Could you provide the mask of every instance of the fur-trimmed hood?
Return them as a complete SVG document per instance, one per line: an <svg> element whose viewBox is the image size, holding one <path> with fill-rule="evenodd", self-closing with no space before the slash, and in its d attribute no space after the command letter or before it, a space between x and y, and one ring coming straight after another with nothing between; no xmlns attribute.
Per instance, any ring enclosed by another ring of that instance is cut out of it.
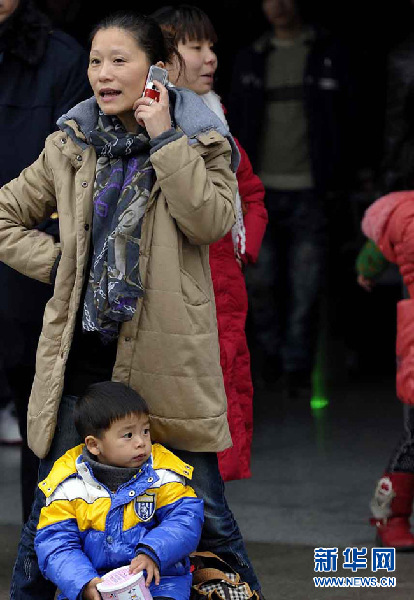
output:
<svg viewBox="0 0 414 600"><path fill-rule="evenodd" d="M219 117L208 107L198 95L191 91L183 88L169 87L170 106L172 110L172 117L176 126L189 138L190 145L196 143L199 135L214 130L218 132L230 142L232 150L231 167L234 173L239 165L240 157L238 149L229 131L227 123L223 123ZM58 119L57 124L61 130L66 132L70 137L84 148L88 145L86 140L90 131L95 128L98 118L98 106L95 97L91 97L72 108L69 112ZM81 140L68 122L75 121L86 138Z"/></svg>

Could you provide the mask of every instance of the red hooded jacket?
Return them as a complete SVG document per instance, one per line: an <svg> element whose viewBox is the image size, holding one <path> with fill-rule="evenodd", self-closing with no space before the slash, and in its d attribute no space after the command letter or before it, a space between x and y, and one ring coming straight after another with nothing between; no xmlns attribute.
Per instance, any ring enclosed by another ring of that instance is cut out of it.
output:
<svg viewBox="0 0 414 600"><path fill-rule="evenodd" d="M210 246L210 264L215 295L220 349L221 364L228 404L228 420L234 446L218 454L221 475L225 481L250 477L250 460L253 425L253 389L250 368L250 356L246 341L245 326L248 305L245 281L241 268L236 260L231 231L225 237ZM243 263L256 262L268 220L264 200L264 188L262 182L254 173L247 154L236 140L241 156L240 164L236 175L244 211L244 223L246 231L246 253L240 256Z"/></svg>
<svg viewBox="0 0 414 600"><path fill-rule="evenodd" d="M397 264L409 293L410 298L397 302L397 330L396 353L397 362L396 385L397 396L404 402L408 404L414 404L414 191L402 191L389 194L376 201L367 209L362 222L362 228L365 234L375 242L381 251L388 260Z"/></svg>

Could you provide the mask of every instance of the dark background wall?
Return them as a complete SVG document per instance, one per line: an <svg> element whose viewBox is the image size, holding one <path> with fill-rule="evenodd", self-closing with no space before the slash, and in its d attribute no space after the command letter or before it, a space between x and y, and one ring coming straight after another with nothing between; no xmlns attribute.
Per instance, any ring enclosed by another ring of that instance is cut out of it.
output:
<svg viewBox="0 0 414 600"><path fill-rule="evenodd" d="M378 150L381 146L381 133L384 97L384 77L385 59L390 48L405 37L409 31L414 30L414 0L387 0L382 3L372 0L300 0L303 6L303 13L309 20L319 22L340 35L349 46L355 57L355 69L360 81L362 102L367 103L367 121L364 125L365 137L372 137L373 161L379 160ZM215 89L226 101L234 59L238 49L254 40L267 28L261 9L261 0L233 0L194 0L190 1L207 12L215 25L219 39L217 50L219 61ZM134 0L36 0L38 4L54 21L57 25L75 37L84 45L88 45L88 35L94 24L104 15L119 9L135 10L147 14L166 4L175 5L181 4L180 0L141 2Z"/></svg>

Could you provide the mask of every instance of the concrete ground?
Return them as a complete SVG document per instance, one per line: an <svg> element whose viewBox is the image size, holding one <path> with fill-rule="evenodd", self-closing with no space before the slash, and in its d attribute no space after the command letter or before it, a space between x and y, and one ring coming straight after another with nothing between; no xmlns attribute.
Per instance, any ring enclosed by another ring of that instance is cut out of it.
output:
<svg viewBox="0 0 414 600"><path fill-rule="evenodd" d="M368 504L376 480L386 465L387 459L401 432L401 407L393 393L394 381L336 384L328 393L329 406L312 411L308 401L284 402L277 390L258 392L255 399L255 428L251 479L227 483L227 497L243 532L252 561L261 580L266 600L345 600L375 599L400 600L414 597L414 554L396 554L396 572L379 571L372 573L370 567L370 549L374 543L374 530L369 524ZM19 534L20 506L18 500L18 448L4 447L0 448L0 469L3 474L0 495L0 600L8 598L8 587ZM331 575L351 577L396 577L396 587L384 589L362 587L317 589L312 578L318 575L326 577ZM338 548L338 572L314 573L314 548ZM342 569L344 548L367 548L368 566L355 571Z"/></svg>

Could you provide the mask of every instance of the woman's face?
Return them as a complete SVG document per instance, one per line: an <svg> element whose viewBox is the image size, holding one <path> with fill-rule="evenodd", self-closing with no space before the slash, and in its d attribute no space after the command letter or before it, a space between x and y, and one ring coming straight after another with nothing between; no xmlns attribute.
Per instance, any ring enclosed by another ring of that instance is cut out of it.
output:
<svg viewBox="0 0 414 600"><path fill-rule="evenodd" d="M176 64L169 73L169 77L171 82L178 86L188 88L196 93L200 95L207 93L213 89L214 77L217 67L217 57L213 49L213 43L207 40L201 41L191 41L187 40L185 43L179 42L177 48L183 59L185 68L182 68L180 74Z"/></svg>
<svg viewBox="0 0 414 600"><path fill-rule="evenodd" d="M99 106L106 115L117 115L129 131L136 123L132 109L134 102L142 95L150 63L146 55L129 32L116 28L109 28L98 31L93 39L90 54L88 73L89 81Z"/></svg>

